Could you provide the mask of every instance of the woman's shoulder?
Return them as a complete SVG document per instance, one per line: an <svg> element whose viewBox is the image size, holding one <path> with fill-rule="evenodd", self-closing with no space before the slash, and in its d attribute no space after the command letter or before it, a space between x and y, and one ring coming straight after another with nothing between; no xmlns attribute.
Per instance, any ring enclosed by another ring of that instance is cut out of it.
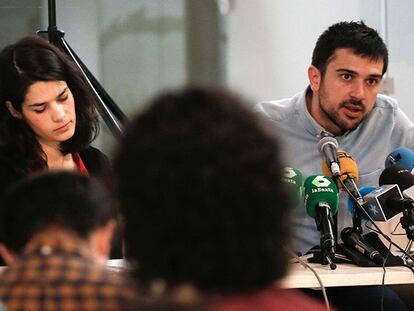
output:
<svg viewBox="0 0 414 311"><path fill-rule="evenodd" d="M110 162L107 156L101 151L99 149L92 146L90 146L85 149L79 152L79 154L87 169L92 175L99 175L103 173L107 173L110 169Z"/></svg>
<svg viewBox="0 0 414 311"><path fill-rule="evenodd" d="M92 158L96 159L100 158L109 160L108 159L108 157L101 151L97 148L92 146L88 146L87 148L80 151L79 154L84 157Z"/></svg>

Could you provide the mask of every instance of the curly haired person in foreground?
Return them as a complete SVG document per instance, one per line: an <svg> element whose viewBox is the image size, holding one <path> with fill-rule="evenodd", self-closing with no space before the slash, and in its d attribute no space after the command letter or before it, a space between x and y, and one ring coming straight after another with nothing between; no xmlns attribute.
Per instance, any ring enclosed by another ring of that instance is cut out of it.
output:
<svg viewBox="0 0 414 311"><path fill-rule="evenodd" d="M135 276L144 288L164 287L167 292L189 284L200 292L209 296L212 310L274 310L278 309L303 310L325 310L320 304L292 290L281 289L274 284L286 274L288 266L288 256L285 250L289 242L290 212L292 205L288 191L282 181L282 162L279 155L280 146L239 97L225 90L195 87L165 93L152 100L148 109L134 119L115 158L114 170L118 180L121 209L125 216L125 239L127 259L136 267Z"/></svg>

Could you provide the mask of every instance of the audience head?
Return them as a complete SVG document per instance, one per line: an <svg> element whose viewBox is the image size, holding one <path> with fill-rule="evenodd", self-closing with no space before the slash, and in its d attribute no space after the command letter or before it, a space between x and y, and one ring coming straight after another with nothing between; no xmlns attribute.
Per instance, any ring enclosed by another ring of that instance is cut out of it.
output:
<svg viewBox="0 0 414 311"><path fill-rule="evenodd" d="M331 25L326 31L322 33L318 39L312 55L312 65L316 67L323 75L327 66L335 52L336 49L343 48L349 48L354 50L355 54L374 60L383 60L383 74L386 72L388 64L388 51L386 46L382 39L379 35L377 31L369 27L361 21L359 22L341 22Z"/></svg>
<svg viewBox="0 0 414 311"><path fill-rule="evenodd" d="M2 240L8 249L17 254L21 253L27 243L38 234L51 229L65 230L80 240L88 243L93 233L108 226L108 230L112 231L116 216L116 210L110 197L103 186L96 179L77 173L76 172L49 172L30 177L15 184L6 192L1 212Z"/></svg>
<svg viewBox="0 0 414 311"><path fill-rule="evenodd" d="M291 204L281 180L282 170L279 145L239 96L223 90L194 87L182 90L167 92L153 99L146 111L134 118L116 157L114 167L119 183L119 198L125 218L125 238L127 258L138 263L137 276L142 283L149 284L155 280L163 280L167 286L172 287L190 283L202 290L212 292L229 292L248 291L267 286L284 275L287 268L287 257L284 251L289 241L289 222L288 213Z"/></svg>
<svg viewBox="0 0 414 311"><path fill-rule="evenodd" d="M46 163L42 157L42 151L39 141L42 131L48 130L43 122L39 124L38 119L49 112L53 104L43 101L43 97L37 94L45 89L49 90L53 87L57 88L57 93L53 103L74 104L73 130L69 136L62 138L60 148L64 154L86 148L96 136L99 129L97 116L94 104L94 98L81 72L72 61L57 48L43 39L36 37L24 37L15 43L7 46L0 52L0 146L12 151L16 159L13 164L25 173L45 167ZM30 99L26 96L30 94Z"/></svg>

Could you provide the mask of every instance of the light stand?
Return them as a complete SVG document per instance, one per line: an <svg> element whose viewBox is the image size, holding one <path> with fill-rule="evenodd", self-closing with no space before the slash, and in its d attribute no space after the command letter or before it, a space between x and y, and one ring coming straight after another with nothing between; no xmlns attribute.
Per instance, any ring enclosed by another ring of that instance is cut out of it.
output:
<svg viewBox="0 0 414 311"><path fill-rule="evenodd" d="M59 30L56 24L56 5L55 0L48 0L48 13L49 25L47 30L41 30L37 31L38 35L48 38L49 42L55 45L71 58L83 74L96 99L96 107L102 118L112 133L117 138L122 137L123 127L127 121L125 114L121 110L92 74L89 70L65 40L64 37L64 31Z"/></svg>

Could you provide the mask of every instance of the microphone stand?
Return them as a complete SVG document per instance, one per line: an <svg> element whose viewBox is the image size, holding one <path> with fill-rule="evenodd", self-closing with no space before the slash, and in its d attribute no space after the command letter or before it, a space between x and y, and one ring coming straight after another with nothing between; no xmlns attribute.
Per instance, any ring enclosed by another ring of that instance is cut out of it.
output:
<svg viewBox="0 0 414 311"><path fill-rule="evenodd" d="M342 180L340 175L332 175L333 179L337 185L338 189L342 187L355 202L360 206L364 205L366 203L360 198L355 198L351 191ZM362 234L362 213L360 209L356 207L352 218L353 226L354 229L357 233Z"/></svg>
<svg viewBox="0 0 414 311"><path fill-rule="evenodd" d="M316 218L317 226L319 230L322 234L320 239L321 255L321 263L324 265L329 265L332 270L336 269L336 265L333 261L335 256L335 240L334 235L329 233L332 232L332 222L333 224L332 218L329 207L323 208L321 205L321 213Z"/></svg>
<svg viewBox="0 0 414 311"><path fill-rule="evenodd" d="M313 256L307 260L310 262L319 263L323 265L329 265L331 270L335 270L337 267L335 263L339 261L337 259L335 256L335 247L336 243L332 228L333 221L329 206L325 203L320 203L318 210L321 212L318 212L315 218L316 225L321 234L320 241L320 249L312 251Z"/></svg>
<svg viewBox="0 0 414 311"><path fill-rule="evenodd" d="M61 50L73 61L83 74L88 85L96 98L96 107L102 118L114 136L119 139L122 135L123 130L123 126L127 122L127 118L120 108L116 104L114 101L105 90L69 45L64 38L64 31L59 30L56 24L56 4L55 0L48 0L48 15L49 25L47 30L41 30L37 31L38 36L47 37L50 43L54 44L56 46Z"/></svg>
<svg viewBox="0 0 414 311"><path fill-rule="evenodd" d="M412 200L408 199L403 199L402 201L403 205L402 216L400 219L401 227L405 230L407 238L409 239L409 242L405 250L406 253L409 253L410 251L411 246L414 239L414 203ZM414 263L409 257L405 256L404 260L412 266L414 265Z"/></svg>

